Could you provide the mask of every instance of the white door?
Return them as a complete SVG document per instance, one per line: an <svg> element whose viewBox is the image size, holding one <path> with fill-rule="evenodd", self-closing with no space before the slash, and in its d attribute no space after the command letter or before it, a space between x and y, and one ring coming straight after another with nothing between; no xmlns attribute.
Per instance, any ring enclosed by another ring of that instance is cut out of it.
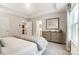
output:
<svg viewBox="0 0 79 59"><path fill-rule="evenodd" d="M36 35L38 36L42 36L42 21L36 21Z"/></svg>
<svg viewBox="0 0 79 59"><path fill-rule="evenodd" d="M32 31L33 33L32 28L32 22L27 22L27 35L32 36Z"/></svg>

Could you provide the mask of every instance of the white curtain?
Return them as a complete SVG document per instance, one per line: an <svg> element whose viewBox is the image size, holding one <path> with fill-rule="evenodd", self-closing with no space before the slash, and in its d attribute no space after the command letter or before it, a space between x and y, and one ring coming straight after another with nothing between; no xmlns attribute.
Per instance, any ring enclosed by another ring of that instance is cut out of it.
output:
<svg viewBox="0 0 79 59"><path fill-rule="evenodd" d="M74 4L73 8L71 4L71 9L69 6L67 9L67 34L66 47L69 52L71 49L71 42L72 40L78 44L78 4Z"/></svg>

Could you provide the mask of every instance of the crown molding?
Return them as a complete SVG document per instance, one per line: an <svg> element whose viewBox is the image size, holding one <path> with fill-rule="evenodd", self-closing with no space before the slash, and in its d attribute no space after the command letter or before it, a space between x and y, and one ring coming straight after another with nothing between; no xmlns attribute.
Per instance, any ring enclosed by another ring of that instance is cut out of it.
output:
<svg viewBox="0 0 79 59"><path fill-rule="evenodd" d="M10 14L18 16L29 19L37 18L45 16L49 14L56 13L66 12L67 11L63 9L56 11L51 10L39 13L31 15L31 16L24 15L23 13L13 10L2 5L0 5L0 8L4 10L1 11L5 11Z"/></svg>
<svg viewBox="0 0 79 59"><path fill-rule="evenodd" d="M66 13L66 10L62 9L63 10L56 11L52 11L52 10L44 12L39 13L35 15L28 17L31 19L43 17L51 14L62 13Z"/></svg>

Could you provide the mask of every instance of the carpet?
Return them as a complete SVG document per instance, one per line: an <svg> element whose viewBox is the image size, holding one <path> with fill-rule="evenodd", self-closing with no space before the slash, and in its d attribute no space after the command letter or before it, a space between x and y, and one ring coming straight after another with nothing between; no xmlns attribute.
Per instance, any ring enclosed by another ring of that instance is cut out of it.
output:
<svg viewBox="0 0 79 59"><path fill-rule="evenodd" d="M43 54L44 55L68 55L71 54L67 51L66 50L65 45L64 44L60 44L49 42L47 48Z"/></svg>

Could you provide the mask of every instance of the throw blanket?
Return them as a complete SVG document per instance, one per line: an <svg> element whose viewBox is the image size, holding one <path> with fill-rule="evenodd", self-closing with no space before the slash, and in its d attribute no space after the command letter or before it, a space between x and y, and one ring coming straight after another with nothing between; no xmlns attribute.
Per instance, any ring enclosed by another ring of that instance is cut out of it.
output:
<svg viewBox="0 0 79 59"><path fill-rule="evenodd" d="M45 38L37 36L30 36L24 35L20 35L16 37L22 39L36 43L39 50L41 50L45 48L46 48L46 47L48 44L47 40L45 40Z"/></svg>

